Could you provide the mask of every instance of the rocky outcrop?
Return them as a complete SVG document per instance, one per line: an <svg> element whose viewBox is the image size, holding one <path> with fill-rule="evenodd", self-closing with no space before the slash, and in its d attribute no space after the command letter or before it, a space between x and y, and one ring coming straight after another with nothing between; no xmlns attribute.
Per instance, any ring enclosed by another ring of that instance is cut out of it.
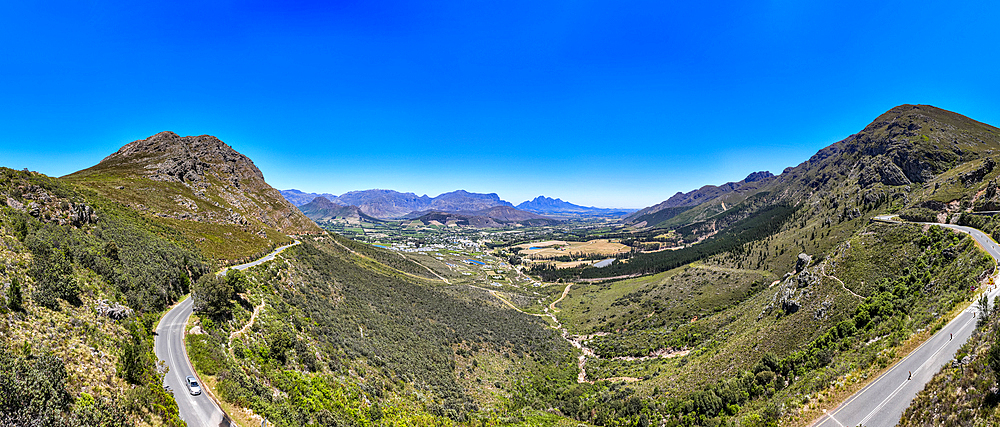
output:
<svg viewBox="0 0 1000 427"><path fill-rule="evenodd" d="M804 301L811 293L811 287L819 283L820 277L809 270L804 266L800 269L798 265L808 265L812 258L804 254L800 254L796 272L787 274L779 286L770 303L764 307L758 317L758 320L772 313L775 309L780 309L779 316L792 314L797 312L804 306Z"/></svg>
<svg viewBox="0 0 1000 427"><path fill-rule="evenodd" d="M11 194L4 195L6 205L12 208L26 213L43 221L64 225L68 224L78 227L90 224L97 224L99 217L93 208L87 205L79 203L74 203L68 199L51 194L42 188L35 185L28 184L16 186Z"/></svg>
<svg viewBox="0 0 1000 427"><path fill-rule="evenodd" d="M988 158L978 167L971 171L959 175L959 179L963 184L967 188L974 184L981 182L986 176L994 170L996 163L992 158Z"/></svg>
<svg viewBox="0 0 1000 427"><path fill-rule="evenodd" d="M70 215L70 221L73 225L78 227L82 225L96 223L98 219L98 217L90 206L80 204L74 206Z"/></svg>
<svg viewBox="0 0 1000 427"><path fill-rule="evenodd" d="M812 257L809 255L804 253L800 253L797 257L797 261L795 269L796 272L802 272L805 267L809 266L812 261Z"/></svg>
<svg viewBox="0 0 1000 427"><path fill-rule="evenodd" d="M1000 210L1000 192L998 192L998 184L997 179L993 179L988 183L981 196L975 200L974 210L979 211L993 211Z"/></svg>
<svg viewBox="0 0 1000 427"><path fill-rule="evenodd" d="M104 299L102 299L97 302L95 309L96 313L100 316L107 317L114 320L121 320L132 316L134 312L132 309L120 304L110 302Z"/></svg>
<svg viewBox="0 0 1000 427"><path fill-rule="evenodd" d="M906 174L900 167L883 156L878 156L866 161L862 161L862 170L857 183L862 187L866 188L877 182L891 186L896 186L909 184L910 182Z"/></svg>

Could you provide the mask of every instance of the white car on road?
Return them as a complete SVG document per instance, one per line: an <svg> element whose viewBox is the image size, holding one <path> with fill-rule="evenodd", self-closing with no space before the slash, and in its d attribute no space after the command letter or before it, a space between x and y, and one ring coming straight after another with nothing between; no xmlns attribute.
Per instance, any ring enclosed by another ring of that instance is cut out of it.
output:
<svg viewBox="0 0 1000 427"><path fill-rule="evenodd" d="M186 381L187 387L191 395L201 395L201 389L195 377L190 375L186 377Z"/></svg>

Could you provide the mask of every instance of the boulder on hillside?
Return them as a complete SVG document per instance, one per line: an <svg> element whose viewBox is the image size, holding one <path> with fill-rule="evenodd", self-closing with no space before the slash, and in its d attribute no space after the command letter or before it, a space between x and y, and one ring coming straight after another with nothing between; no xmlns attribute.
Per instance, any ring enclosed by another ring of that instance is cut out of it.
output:
<svg viewBox="0 0 1000 427"><path fill-rule="evenodd" d="M97 303L95 310L99 316L104 316L116 320L124 319L130 317L134 312L132 309L117 303L112 303L105 299L101 299Z"/></svg>
<svg viewBox="0 0 1000 427"><path fill-rule="evenodd" d="M796 272L800 272L812 262L812 257L809 255L804 253L800 253L797 258L797 261L795 269Z"/></svg>

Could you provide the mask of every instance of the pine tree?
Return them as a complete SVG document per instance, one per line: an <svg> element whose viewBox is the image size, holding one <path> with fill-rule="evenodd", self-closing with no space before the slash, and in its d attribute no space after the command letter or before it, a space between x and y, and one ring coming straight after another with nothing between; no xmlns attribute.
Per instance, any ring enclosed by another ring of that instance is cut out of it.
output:
<svg viewBox="0 0 1000 427"><path fill-rule="evenodd" d="M8 289L7 304L10 309L14 311L23 311L23 304L20 286L18 279L12 276L10 286Z"/></svg>

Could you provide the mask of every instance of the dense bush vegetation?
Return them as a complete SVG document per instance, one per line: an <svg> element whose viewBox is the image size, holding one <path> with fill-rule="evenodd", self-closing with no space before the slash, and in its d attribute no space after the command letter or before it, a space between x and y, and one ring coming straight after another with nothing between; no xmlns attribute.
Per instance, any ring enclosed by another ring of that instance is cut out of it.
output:
<svg viewBox="0 0 1000 427"><path fill-rule="evenodd" d="M198 279L192 287L192 294L194 311L205 314L214 318L220 318L228 314L238 294L246 292L249 286L248 281L240 270L230 269L223 275L204 275Z"/></svg>
<svg viewBox="0 0 1000 427"><path fill-rule="evenodd" d="M34 355L34 354L23 355L5 345L0 350L0 426L25 426L84 427L96 426L113 427L130 425L118 402L105 399L96 399L85 393L79 399L75 399L66 391L67 372L63 362L51 354Z"/></svg>
<svg viewBox="0 0 1000 427"><path fill-rule="evenodd" d="M499 306L493 296L467 292L467 288L444 288L431 286L362 260L331 241L307 242L285 252L285 261L268 263L247 271L251 288L246 297L264 303L252 328L230 343L229 334L249 321L250 305L232 304L226 316L203 316L200 323L207 334L188 337L188 351L201 374L216 375L219 397L264 415L275 425L433 425L492 418L460 383L455 360L486 352L498 355L513 364L504 388L513 394L508 404L492 406L489 411L515 411L521 408L547 409L560 388L575 382L576 369L569 344L540 319ZM225 345L232 349L231 355L219 350ZM199 282L222 281L203 277Z"/></svg>
<svg viewBox="0 0 1000 427"><path fill-rule="evenodd" d="M14 211L7 214L13 229L19 230L26 247L32 252L34 260L30 272L35 281L35 291L32 296L38 304L53 309L58 309L57 298L77 305L80 286L73 274L74 265L94 271L108 283L114 285L128 306L140 311L159 311L187 292L191 277L199 277L208 269L199 255L149 231L139 219L115 215L116 211L102 211L100 223L88 230L42 222L24 213Z"/></svg>
<svg viewBox="0 0 1000 427"><path fill-rule="evenodd" d="M927 208L919 207L913 207L899 212L898 216L903 219L908 221L923 222L937 222L937 218L938 212Z"/></svg>

